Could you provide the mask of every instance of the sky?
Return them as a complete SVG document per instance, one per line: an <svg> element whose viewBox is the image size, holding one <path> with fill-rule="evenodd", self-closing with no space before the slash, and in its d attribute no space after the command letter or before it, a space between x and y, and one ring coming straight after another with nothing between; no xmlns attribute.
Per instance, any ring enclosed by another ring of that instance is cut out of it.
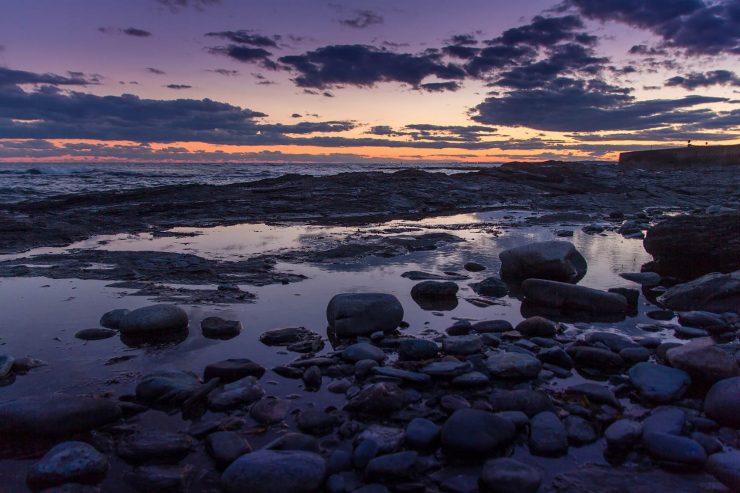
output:
<svg viewBox="0 0 740 493"><path fill-rule="evenodd" d="M677 146L740 143L740 0L455 0L300 0L3 0L0 21L0 162L52 161L231 162L394 162L411 160L434 162L500 162L516 160L614 160L621 151Z"/></svg>

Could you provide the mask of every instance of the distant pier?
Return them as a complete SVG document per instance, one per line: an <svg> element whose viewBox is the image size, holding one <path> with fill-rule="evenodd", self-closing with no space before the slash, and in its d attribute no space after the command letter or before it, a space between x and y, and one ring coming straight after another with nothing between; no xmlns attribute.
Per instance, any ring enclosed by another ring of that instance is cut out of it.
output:
<svg viewBox="0 0 740 493"><path fill-rule="evenodd" d="M619 159L619 166L626 168L667 169L706 166L723 166L740 165L740 145L693 145L687 147L627 152L621 153Z"/></svg>

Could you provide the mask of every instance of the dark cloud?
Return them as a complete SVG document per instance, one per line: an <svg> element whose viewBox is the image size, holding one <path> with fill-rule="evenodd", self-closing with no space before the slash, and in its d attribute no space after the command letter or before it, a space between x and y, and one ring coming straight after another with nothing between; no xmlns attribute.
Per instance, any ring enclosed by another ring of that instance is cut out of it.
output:
<svg viewBox="0 0 740 493"><path fill-rule="evenodd" d="M541 130L565 132L570 131L581 132L619 130L641 130L674 124L710 122L717 115L710 110L692 108L707 103L728 101L722 98L693 96L672 100L652 100L638 101L624 88L615 87L598 80L582 81L562 77L545 87L534 89L517 89L500 96L489 97L475 108L472 115L473 120L493 125L521 126Z"/></svg>
<svg viewBox="0 0 740 493"><path fill-rule="evenodd" d="M644 44L639 44L631 47L628 52L632 55L655 56L660 56L667 55L667 51L665 49L653 47L650 47Z"/></svg>
<svg viewBox="0 0 740 493"><path fill-rule="evenodd" d="M294 118L301 118L302 116L302 115L298 113L295 113L291 114L291 117Z"/></svg>
<svg viewBox="0 0 740 493"><path fill-rule="evenodd" d="M85 74L81 72L69 72L69 77L62 76L50 73L42 74L19 70L15 70L3 67L0 67L0 88L11 85L32 84L71 85L89 85L98 83L98 76L90 79L86 78Z"/></svg>
<svg viewBox="0 0 740 493"><path fill-rule="evenodd" d="M279 62L300 74L292 80L300 87L323 89L340 85L371 86L380 82L400 82L417 88L426 77L434 76L440 79L464 79L465 71L457 65L440 61L438 55L396 53L364 45L329 45L301 55L280 57Z"/></svg>
<svg viewBox="0 0 740 493"><path fill-rule="evenodd" d="M124 34L135 37L149 37L153 34L150 32L142 29L131 27L125 29L123 29L122 32Z"/></svg>
<svg viewBox="0 0 740 493"><path fill-rule="evenodd" d="M221 0L155 0L160 4L169 8L173 13L185 8L192 7L197 10L201 11L209 6L221 3Z"/></svg>
<svg viewBox="0 0 740 493"><path fill-rule="evenodd" d="M699 54L740 53L740 3L736 0L623 0L565 0L565 6L574 7L584 16L602 21L616 21L647 30L660 37L664 46L684 49L690 54Z"/></svg>
<svg viewBox="0 0 740 493"><path fill-rule="evenodd" d="M384 18L380 15L370 10L358 10L353 17L337 21L343 25L354 28L363 29L375 25L381 24L384 22Z"/></svg>
<svg viewBox="0 0 740 493"><path fill-rule="evenodd" d="M477 125L460 126L452 125L417 124L410 124L399 129L395 129L387 125L372 126L367 133L373 135L388 137L404 137L409 139L414 143L428 142L437 145L449 145L454 147L460 145L460 143L478 143L484 146L489 144L483 144L481 137L495 135L498 130L496 127ZM476 148L481 147L476 144Z"/></svg>
<svg viewBox="0 0 740 493"><path fill-rule="evenodd" d="M233 31L212 32L206 33L206 36L222 38L237 44L242 44L264 48L277 48L277 43L282 37L278 35L268 36L256 34L249 30L239 30Z"/></svg>
<svg viewBox="0 0 740 493"><path fill-rule="evenodd" d="M222 69L215 69L207 70L210 72L229 77L231 77L239 75L239 71L235 70L226 69L220 68Z"/></svg>
<svg viewBox="0 0 740 493"><path fill-rule="evenodd" d="M473 34L459 34L454 36L445 42L449 44L454 45L474 45L478 44L478 41Z"/></svg>
<svg viewBox="0 0 740 493"><path fill-rule="evenodd" d="M461 44L452 44L442 48L443 53L449 56L464 59L470 59L476 56L480 51L480 49L467 45Z"/></svg>
<svg viewBox="0 0 740 493"><path fill-rule="evenodd" d="M497 44L512 45L523 44L531 46L551 46L560 42L567 41L571 41L576 39L577 31L583 28L583 23L579 17L572 15L557 17L550 17L536 16L529 24L509 29L505 31L500 37L488 42L490 44ZM588 44L592 44L593 40L591 37L581 38Z"/></svg>
<svg viewBox="0 0 740 493"><path fill-rule="evenodd" d="M421 89L428 92L436 92L457 91L461 87L460 83L453 81L449 81L447 82L441 82L425 83L420 85Z"/></svg>
<svg viewBox="0 0 740 493"><path fill-rule="evenodd" d="M613 141L658 141L671 142L692 140L701 141L723 141L737 139L739 134L730 132L721 133L715 132L700 132L684 127L667 127L665 128L629 133L620 133L598 134L592 133L568 135L568 137L584 142Z"/></svg>
<svg viewBox="0 0 740 493"><path fill-rule="evenodd" d="M226 56L234 60L244 63L253 63L258 64L268 69L274 70L278 68L276 64L271 59L271 53L262 48L251 47L242 45L230 44L232 45L213 47L207 50L212 54L216 54Z"/></svg>
<svg viewBox="0 0 740 493"><path fill-rule="evenodd" d="M177 90L181 90L190 89L194 86L183 84L169 84L165 86L163 86L169 89Z"/></svg>
<svg viewBox="0 0 740 493"><path fill-rule="evenodd" d="M715 70L704 73L693 72L685 76L676 76L671 78L666 81L666 86L679 86L689 90L692 90L698 87L704 87L717 85L740 86L740 78L734 72L726 70Z"/></svg>
<svg viewBox="0 0 740 493"><path fill-rule="evenodd" d="M162 70L155 68L151 67L147 67L149 68L146 68L147 72L158 75L164 75L166 72Z"/></svg>

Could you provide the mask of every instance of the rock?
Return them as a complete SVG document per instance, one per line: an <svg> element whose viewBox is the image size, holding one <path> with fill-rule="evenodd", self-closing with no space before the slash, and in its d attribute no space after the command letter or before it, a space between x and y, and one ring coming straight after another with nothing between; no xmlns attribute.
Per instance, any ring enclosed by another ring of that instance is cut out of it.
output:
<svg viewBox="0 0 740 493"><path fill-rule="evenodd" d="M599 438L593 426L590 422L579 416L571 415L566 417L563 421L568 441L571 445L582 445L594 442Z"/></svg>
<svg viewBox="0 0 740 493"><path fill-rule="evenodd" d="M366 479L374 481L386 481L407 478L414 474L414 466L418 456L417 452L411 451L403 451L396 453L375 457L368 463L364 473Z"/></svg>
<svg viewBox="0 0 740 493"><path fill-rule="evenodd" d="M455 297L459 289L458 285L454 282L448 281L437 281L429 280L420 282L413 286L411 293L412 298L416 299L429 299L434 300Z"/></svg>
<svg viewBox="0 0 740 493"><path fill-rule="evenodd" d="M647 348L641 347L636 347L634 348L625 348L618 352L620 356L628 365L641 362L645 362L649 360L651 353Z"/></svg>
<svg viewBox="0 0 740 493"><path fill-rule="evenodd" d="M324 459L317 454L303 451L265 451L254 452L244 455L235 461L226 469L221 478L221 487L227 493L313 493L319 491L326 472L326 465Z"/></svg>
<svg viewBox="0 0 740 493"><path fill-rule="evenodd" d="M237 359L229 359L210 364L204 369L204 380L207 381L217 377L223 382L227 383L236 381L248 376L253 376L260 379L265 372L265 368L249 359L245 358L239 358Z"/></svg>
<svg viewBox="0 0 740 493"><path fill-rule="evenodd" d="M125 475L125 480L137 490L143 492L182 492L187 491L193 472L193 465L176 466L147 465L134 468L133 471Z"/></svg>
<svg viewBox="0 0 740 493"><path fill-rule="evenodd" d="M347 402L345 406L345 410L355 413L369 415L388 415L403 408L405 403L404 394L396 385L386 382L381 382L364 387L360 392Z"/></svg>
<svg viewBox="0 0 740 493"><path fill-rule="evenodd" d="M640 346L629 338L621 334L613 332L597 331L587 333L584 339L587 344L592 345L604 345L610 350L618 353L624 349L635 348L639 348Z"/></svg>
<svg viewBox="0 0 740 493"><path fill-rule="evenodd" d="M466 389L471 388L482 387L490 383L488 376L480 372L473 371L453 378L451 383L453 387Z"/></svg>
<svg viewBox="0 0 740 493"><path fill-rule="evenodd" d="M557 324L545 318L538 316L526 318L516 326L516 330L521 333L525 337L552 337L556 334Z"/></svg>
<svg viewBox="0 0 740 493"><path fill-rule="evenodd" d="M537 358L544 363L551 364L569 370L573 367L573 360L567 353L565 350L559 347L552 347L543 349L537 353Z"/></svg>
<svg viewBox="0 0 740 493"><path fill-rule="evenodd" d="M15 359L13 356L6 354L0 354L0 379L7 377L13 369L15 363Z"/></svg>
<svg viewBox="0 0 740 493"><path fill-rule="evenodd" d="M737 254L740 249L740 211L715 215L684 215L668 217L648 230L644 243L645 250L656 259L655 266L661 272L673 273L687 272L692 277L711 272L722 271L726 272L740 268L740 259Z"/></svg>
<svg viewBox="0 0 740 493"><path fill-rule="evenodd" d="M529 447L531 454L546 456L557 456L566 453L568 448L568 440L566 431L562 423L555 413L546 411L534 416L530 421L531 429L530 428Z"/></svg>
<svg viewBox="0 0 740 493"><path fill-rule="evenodd" d="M620 419L611 424L604 432L604 437L609 447L619 450L624 450L636 443L642 435L642 425L638 422L627 419Z"/></svg>
<svg viewBox="0 0 740 493"><path fill-rule="evenodd" d="M144 376L136 387L136 392L137 398L147 403L166 406L171 406L178 405L193 395L193 394L201 385L199 378L194 373L180 370L168 370L157 370Z"/></svg>
<svg viewBox="0 0 740 493"><path fill-rule="evenodd" d="M92 328L81 330L75 333L75 338L83 340L100 340L109 338L114 336L118 333L116 330L104 328Z"/></svg>
<svg viewBox="0 0 740 493"><path fill-rule="evenodd" d="M705 469L732 491L740 491L740 451L734 450L717 453L710 456L706 462Z"/></svg>
<svg viewBox="0 0 740 493"><path fill-rule="evenodd" d="M482 469L479 484L481 493L537 493L541 482L541 474L537 469L531 466L510 458L498 458L486 461Z"/></svg>
<svg viewBox="0 0 740 493"><path fill-rule="evenodd" d="M404 440L405 445L410 448L423 450L433 448L439 440L440 432L440 427L433 422L427 419L417 417L410 421L407 426L405 431Z"/></svg>
<svg viewBox="0 0 740 493"><path fill-rule="evenodd" d="M337 422L337 418L334 416L318 409L307 409L300 412L297 417L296 420L298 426L301 431L308 434L322 436L331 432Z"/></svg>
<svg viewBox="0 0 740 493"><path fill-rule="evenodd" d="M414 281L431 280L456 281L466 280L470 277L461 274L447 273L441 275L437 274L420 271L407 271L400 276Z"/></svg>
<svg viewBox="0 0 740 493"><path fill-rule="evenodd" d="M470 284L470 286L476 294L483 296L494 297L496 298L505 296L509 293L508 285L500 279L496 277L488 277L479 282Z"/></svg>
<svg viewBox="0 0 740 493"><path fill-rule="evenodd" d="M121 410L117 404L108 400L95 398L73 396L64 394L49 394L51 395L25 397L0 403L0 435L9 435L53 437L63 436L90 431L118 420L121 415Z"/></svg>
<svg viewBox="0 0 740 493"><path fill-rule="evenodd" d="M327 308L327 319L330 327L334 329L337 337L353 337L372 334L373 332L380 331L386 332L397 328L403 318L403 309L397 298L391 294L371 293L348 293L337 295L331 300Z"/></svg>
<svg viewBox="0 0 740 493"><path fill-rule="evenodd" d="M208 408L213 411L225 411L240 406L248 405L258 400L264 395L264 391L257 382L254 377L249 376L237 381L227 384L221 389L214 390L208 394L207 398Z"/></svg>
<svg viewBox="0 0 740 493"><path fill-rule="evenodd" d="M140 464L148 462L169 463L177 463L189 453L193 445L193 440L189 435L155 430L147 430L125 437L118 445L116 449L117 454L126 461L133 464Z"/></svg>
<svg viewBox="0 0 740 493"><path fill-rule="evenodd" d="M628 304L633 311L637 309L640 297L640 290L630 288L618 287L616 288L609 288L607 291L611 293L618 294L622 296L627 300Z"/></svg>
<svg viewBox="0 0 740 493"><path fill-rule="evenodd" d="M553 308L564 311L571 310L588 312L600 314L609 313L626 313L630 309L626 298L622 295L562 282L540 279L527 279L522 284L522 289L527 301L535 305Z"/></svg>
<svg viewBox="0 0 740 493"><path fill-rule="evenodd" d="M727 327L728 323L721 315L715 313L695 310L695 311L678 312L678 320L682 325L707 329L719 329L721 330Z"/></svg>
<svg viewBox="0 0 740 493"><path fill-rule="evenodd" d="M684 311L698 310L718 313L731 312L740 313L740 270L728 274L710 273L692 281L671 287L665 293L658 297L658 301L665 306L673 310Z"/></svg>
<svg viewBox="0 0 740 493"><path fill-rule="evenodd" d="M685 466L702 466L706 460L706 454L702 446L695 441L685 437L666 433L646 433L643 437L643 441L649 454L658 461Z"/></svg>
<svg viewBox="0 0 740 493"><path fill-rule="evenodd" d="M37 463L30 467L27 476L27 483L33 490L42 489L69 483L96 484L103 480L109 468L108 458L87 443L77 441L61 442L49 450Z"/></svg>
<svg viewBox="0 0 740 493"><path fill-rule="evenodd" d="M323 376L321 370L316 364L307 368L303 373L301 377L304 383L307 390L319 390L323 382Z"/></svg>
<svg viewBox="0 0 740 493"><path fill-rule="evenodd" d="M641 285L644 286L650 287L659 285L662 279L661 275L654 272L635 272L633 273L622 273L618 275L623 278Z"/></svg>
<svg viewBox="0 0 740 493"><path fill-rule="evenodd" d="M485 270L486 268L485 266L479 263L475 262L468 262L464 265L464 269L470 272L479 272Z"/></svg>
<svg viewBox="0 0 740 493"><path fill-rule="evenodd" d="M299 450L311 452L319 452L319 443L316 438L302 433L289 432L280 436L268 444L263 446L263 450Z"/></svg>
<svg viewBox="0 0 740 493"><path fill-rule="evenodd" d="M716 345L712 339L708 337L695 339L688 343L678 347L671 348L666 352L666 356L671 365L688 373L693 382L699 382L710 385L720 380L740 375L740 370L734 357Z"/></svg>
<svg viewBox="0 0 740 493"><path fill-rule="evenodd" d="M516 390L497 390L491 395L490 399L494 411L502 412L509 411L520 411L531 417L545 411L554 411L555 408L548 394L543 391L527 389L518 389Z"/></svg>
<svg viewBox="0 0 740 493"><path fill-rule="evenodd" d="M243 455L252 451L252 448L248 441L241 435L232 431L217 431L206 436L206 449L209 455L221 466L227 466Z"/></svg>
<svg viewBox="0 0 740 493"><path fill-rule="evenodd" d="M485 361L486 367L493 378L512 379L531 379L537 377L542 366L539 360L532 356L523 353L507 352L492 354Z"/></svg>
<svg viewBox="0 0 740 493"><path fill-rule="evenodd" d="M119 326L120 332L125 335L137 336L156 335L163 332L181 331L187 328L188 324L188 316L184 310L174 305L162 304L157 305L152 305L136 309L125 315L121 320Z"/></svg>
<svg viewBox="0 0 740 493"><path fill-rule="evenodd" d="M466 361L435 361L424 366L420 371L433 377L452 378L468 372L472 370L472 365Z"/></svg>
<svg viewBox="0 0 740 493"><path fill-rule="evenodd" d="M289 401L272 396L266 396L255 403L250 409L250 416L259 423L268 425L278 423L284 420L288 413L290 405Z"/></svg>
<svg viewBox="0 0 740 493"><path fill-rule="evenodd" d="M573 360L576 367L579 368L592 369L607 373L615 373L620 371L625 363L619 355L608 350L584 346L571 346L566 350Z"/></svg>
<svg viewBox="0 0 740 493"><path fill-rule="evenodd" d="M453 355L468 355L478 353L483 349L483 342L479 335L462 335L448 337L443 340L443 349L445 353Z"/></svg>
<svg viewBox="0 0 740 493"><path fill-rule="evenodd" d="M201 321L201 328L203 336L207 338L225 340L233 338L240 334L242 327L241 322L237 320L225 320L219 317L212 316L206 318Z"/></svg>
<svg viewBox="0 0 740 493"><path fill-rule="evenodd" d="M734 377L719 381L711 387L705 398L704 405L704 410L707 416L724 426L728 426L734 428L740 428L740 377Z"/></svg>
<svg viewBox="0 0 740 493"><path fill-rule="evenodd" d="M559 229L555 231L556 236L565 238L566 237L572 237L574 236L574 232L573 230L563 229Z"/></svg>
<svg viewBox="0 0 740 493"><path fill-rule="evenodd" d="M515 428L512 422L489 412L475 409L461 409L454 412L447 420L442 428L441 435L442 446L447 453L472 456L478 459L483 456L497 452L512 442L516 434Z"/></svg>
<svg viewBox="0 0 740 493"><path fill-rule="evenodd" d="M474 332L481 333L499 333L508 332L513 330L513 326L509 321L505 320L490 320L486 321L483 321L472 324L471 328Z"/></svg>
<svg viewBox="0 0 740 493"><path fill-rule="evenodd" d="M639 363L630 368L628 373L631 384L636 387L642 397L650 401L661 403L666 403L681 398L691 383L691 379L687 373L681 370L661 365L649 363Z"/></svg>
<svg viewBox="0 0 740 493"><path fill-rule="evenodd" d="M99 324L103 327L116 330L120 328L120 324L124 317L130 313L128 309L115 309L105 313L101 318Z"/></svg>
<svg viewBox="0 0 740 493"><path fill-rule="evenodd" d="M686 421L686 415L680 408L670 407L662 407L654 410L644 421L642 425L643 429L643 433L667 433L677 435L682 434Z"/></svg>
<svg viewBox="0 0 740 493"><path fill-rule="evenodd" d="M400 359L405 360L415 361L435 358L438 354L439 348L435 342L422 339L402 339L398 347L398 351Z"/></svg>
<svg viewBox="0 0 740 493"><path fill-rule="evenodd" d="M701 329L690 327L678 326L674 326L674 334L677 338L684 339L691 339L707 337L709 335L707 331Z"/></svg>
<svg viewBox="0 0 740 493"><path fill-rule="evenodd" d="M351 345L341 352L341 357L346 361L353 363L363 360L368 359L376 361L380 364L386 357L384 351L380 348L371 344L362 342Z"/></svg>
<svg viewBox="0 0 740 493"><path fill-rule="evenodd" d="M579 395L584 396L594 403L601 404L606 404L618 409L621 409L622 406L617 398L609 388L599 384L588 382L587 383L577 384L569 387L565 390L569 394Z"/></svg>
<svg viewBox="0 0 740 493"><path fill-rule="evenodd" d="M424 373L410 371L389 367L373 367L372 372L376 375L391 378L398 379L406 383L423 385L428 383L431 381L431 377Z"/></svg>
<svg viewBox="0 0 740 493"><path fill-rule="evenodd" d="M501 262L501 275L502 279L522 280L532 278L547 279L559 281L574 282L579 280L585 275L587 268L586 260L576 249L572 243L564 241L548 241L529 244L503 251L499 255Z"/></svg>
<svg viewBox="0 0 740 493"><path fill-rule="evenodd" d="M287 327L289 328L284 328L269 330L261 334L259 340L264 344L270 346L286 346L304 341L306 340L320 338L318 334L303 327Z"/></svg>

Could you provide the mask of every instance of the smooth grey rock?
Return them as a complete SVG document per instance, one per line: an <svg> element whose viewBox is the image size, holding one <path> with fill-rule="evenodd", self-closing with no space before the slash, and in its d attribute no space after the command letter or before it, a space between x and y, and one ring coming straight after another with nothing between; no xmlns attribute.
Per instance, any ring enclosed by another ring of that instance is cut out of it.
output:
<svg viewBox="0 0 740 493"><path fill-rule="evenodd" d="M508 285L500 279L496 277L488 277L479 282L470 284L470 286L476 294L483 296L494 297L496 298L505 296L509 293Z"/></svg>
<svg viewBox="0 0 740 493"><path fill-rule="evenodd" d="M372 459L378 454L380 449L377 443L371 439L365 439L359 441L357 445L353 451L352 460L353 465L357 468L363 470Z"/></svg>
<svg viewBox="0 0 740 493"><path fill-rule="evenodd" d="M103 399L73 396L65 394L49 394L51 395L25 397L0 403L0 435L10 435L54 437L74 434L90 431L119 419L121 415L120 407L114 402Z"/></svg>
<svg viewBox="0 0 740 493"><path fill-rule="evenodd" d="M474 371L454 377L451 383L453 387L460 388L472 388L484 386L491 382L487 376L481 372Z"/></svg>
<svg viewBox="0 0 740 493"><path fill-rule="evenodd" d="M237 320L226 320L219 317L212 316L206 318L201 321L201 328L203 336L207 338L226 340L235 337L240 334L242 327L241 322Z"/></svg>
<svg viewBox="0 0 740 493"><path fill-rule="evenodd" d="M651 353L647 348L641 347L636 347L634 348L628 348L622 349L619 353L620 357L628 364L632 364L641 362L645 362L649 360Z"/></svg>
<svg viewBox="0 0 740 493"><path fill-rule="evenodd" d="M540 487L541 479L541 474L536 468L511 458L497 458L485 462L482 469L480 479L480 489L481 493L536 493Z"/></svg>
<svg viewBox="0 0 740 493"><path fill-rule="evenodd" d="M200 379L194 373L185 371L164 369L154 371L144 376L140 381L136 388L136 394L139 399L148 403L160 405L179 405L193 394L201 385Z"/></svg>
<svg viewBox="0 0 740 493"><path fill-rule="evenodd" d="M411 451L403 451L373 458L366 467L364 475L366 479L374 481L386 481L406 478L411 476L415 473L414 465L418 457L417 452Z"/></svg>
<svg viewBox="0 0 740 493"><path fill-rule="evenodd" d="M582 384L578 384L571 386L566 389L566 393L584 396L595 403L602 404L606 404L619 409L623 406L622 405L611 390L606 386L594 383L588 382Z"/></svg>
<svg viewBox="0 0 740 493"><path fill-rule="evenodd" d="M706 454L702 446L695 441L685 437L667 433L653 433L646 433L643 437L643 441L649 454L656 460L661 461L689 466L702 466L706 460Z"/></svg>
<svg viewBox="0 0 740 493"><path fill-rule="evenodd" d="M571 415L566 417L563 421L569 443L573 445L582 445L594 442L598 437L598 436L593 426L590 422L579 416Z"/></svg>
<svg viewBox="0 0 740 493"><path fill-rule="evenodd" d="M710 273L692 281L671 287L657 299L661 304L673 310L684 311L698 310L718 313L731 312L740 313L740 270L728 274Z"/></svg>
<svg viewBox="0 0 740 493"><path fill-rule="evenodd" d="M537 358L521 353L505 352L491 355L485 360L485 364L492 377L506 379L531 379L537 377L542 365Z"/></svg>
<svg viewBox="0 0 740 493"><path fill-rule="evenodd" d="M732 491L740 491L740 451L735 450L717 453L710 456L706 462L705 469Z"/></svg>
<svg viewBox="0 0 740 493"><path fill-rule="evenodd" d="M539 306L549 307L561 310L576 310L600 314L607 313L625 313L629 311L629 305L625 297L618 294L563 282L541 279L526 279L522 284L522 290L527 301Z"/></svg>
<svg viewBox="0 0 740 493"><path fill-rule="evenodd" d="M407 383L416 384L425 384L431 382L431 377L424 373L416 372L390 367L373 367L372 372L376 375L392 378L396 378Z"/></svg>
<svg viewBox="0 0 740 493"><path fill-rule="evenodd" d="M102 315L99 323L103 327L111 329L118 329L122 320L130 311L126 309L114 309Z"/></svg>
<svg viewBox="0 0 740 493"><path fill-rule="evenodd" d="M622 273L618 275L623 278L641 285L644 286L650 287L659 285L662 279L661 275L654 272L633 272L631 273Z"/></svg>
<svg viewBox="0 0 740 493"><path fill-rule="evenodd" d="M221 487L227 493L313 493L319 491L326 472L326 465L324 459L318 454L302 451L285 451L261 450L244 455L232 463L224 472L221 478Z"/></svg>
<svg viewBox="0 0 740 493"><path fill-rule="evenodd" d="M315 437L301 433L293 432L289 432L279 436L275 439L262 447L262 450L297 450L311 452L319 452L319 442Z"/></svg>
<svg viewBox="0 0 740 493"><path fill-rule="evenodd" d="M661 365L650 363L639 363L630 368L628 373L631 384L636 387L642 397L651 401L659 403L666 403L681 398L690 385L691 380L688 374L681 370Z"/></svg>
<svg viewBox="0 0 740 493"><path fill-rule="evenodd" d="M237 407L251 404L264 396L264 391L257 381L254 377L249 376L226 385L221 389L214 390L208 394L207 398L208 408L213 411L222 412Z"/></svg>
<svg viewBox="0 0 740 493"><path fill-rule="evenodd" d="M306 368L301 377L305 385L305 390L319 390L323 382L323 376L320 367L315 365Z"/></svg>
<svg viewBox="0 0 740 493"><path fill-rule="evenodd" d="M740 377L734 377L718 381L711 387L705 398L704 405L704 410L707 416L724 426L728 426L736 429L740 428Z"/></svg>
<svg viewBox="0 0 740 493"><path fill-rule="evenodd" d="M568 448L568 440L565 428L560 420L555 413L547 411L535 415L530 421L530 426L529 449L532 454L546 456L557 456L566 453Z"/></svg>
<svg viewBox="0 0 740 493"><path fill-rule="evenodd" d="M146 465L135 468L124 476L125 480L137 490L143 492L182 492L187 491L194 471L192 465L177 466L155 465Z"/></svg>
<svg viewBox="0 0 740 493"><path fill-rule="evenodd" d="M32 489L41 489L68 483L96 484L103 480L109 468L108 458L89 444L77 441L61 442L52 448L35 464L28 469L27 482Z"/></svg>
<svg viewBox="0 0 740 493"><path fill-rule="evenodd" d="M12 356L7 354L0 354L0 378L4 378L8 376L12 370L16 359Z"/></svg>
<svg viewBox="0 0 740 493"><path fill-rule="evenodd" d="M208 453L219 465L224 466L228 465L243 455L252 451L252 448L248 441L241 435L233 431L217 431L206 436L206 449Z"/></svg>
<svg viewBox="0 0 740 493"><path fill-rule="evenodd" d="M471 455L477 457L496 452L514 440L516 432L513 423L508 420L489 412L475 409L466 408L457 410L450 416L442 427L441 440L443 447L448 453L466 455Z"/></svg>
<svg viewBox="0 0 740 493"><path fill-rule="evenodd" d="M514 329L512 325L509 321L505 320L486 320L488 321L483 321L472 324L471 328L474 332L481 333L499 333L512 331Z"/></svg>
<svg viewBox="0 0 740 493"><path fill-rule="evenodd" d="M144 336L150 334L154 335L158 333L182 330L187 328L188 324L188 316L184 310L174 305L164 304L152 305L136 309L125 315L121 320L119 325L119 329L122 334L129 335L139 335Z"/></svg>
<svg viewBox="0 0 740 493"><path fill-rule="evenodd" d="M433 422L427 419L417 417L410 421L406 427L404 438L404 442L409 448L416 449L427 449L432 447L438 442L440 434L440 427Z"/></svg>
<svg viewBox="0 0 740 493"><path fill-rule="evenodd" d="M458 285L454 282L448 281L440 281L429 280L420 282L413 286L411 292L411 296L415 299L437 299L455 297L459 289Z"/></svg>
<svg viewBox="0 0 740 493"><path fill-rule="evenodd" d="M490 397L491 402L494 411L502 412L505 411L519 411L524 413L530 417L545 411L555 411L554 405L548 394L542 390L520 389L514 390L495 390Z"/></svg>
<svg viewBox="0 0 740 493"><path fill-rule="evenodd" d="M726 351L717 346L711 338L707 337L693 340L684 345L672 348L666 352L666 356L671 365L688 373L693 381L711 385L720 380L740 375L740 369L734 357Z"/></svg>
<svg viewBox="0 0 740 493"><path fill-rule="evenodd" d="M405 404L404 394L398 386L387 382L380 382L382 383L373 384L364 388L356 395L349 400L345 406L345 410L355 413L369 415L388 415L403 408Z"/></svg>
<svg viewBox="0 0 740 493"><path fill-rule="evenodd" d="M260 336L260 342L269 346L287 346L301 342L310 339L320 339L320 335L304 327L287 327L285 328L273 329L263 332Z"/></svg>
<svg viewBox="0 0 740 493"><path fill-rule="evenodd" d="M576 249L572 243L564 241L544 241L546 242L533 243L506 250L498 254L501 261L501 278L506 279L520 280L534 278L573 282L577 281L585 275L587 268L587 263L585 259Z"/></svg>
<svg viewBox="0 0 740 493"><path fill-rule="evenodd" d="M353 363L363 360L368 359L376 361L380 363L386 358L384 351L380 348L369 343L361 342L349 346L341 352L341 357L346 361Z"/></svg>
<svg viewBox="0 0 740 493"><path fill-rule="evenodd" d="M138 432L128 436L119 442L116 451L117 455L131 464L140 464L148 462L169 463L173 464L178 462L189 453L193 445L193 441L190 436L182 433L177 433L155 430L147 430Z"/></svg>
<svg viewBox="0 0 740 493"><path fill-rule="evenodd" d="M372 334L373 332L380 331L386 332L394 329L400 324L403 318L403 309L397 298L391 294L373 293L347 293L337 295L331 300L327 308L327 319L330 327L334 328L337 337L353 337Z"/></svg>
<svg viewBox="0 0 740 493"><path fill-rule="evenodd" d="M603 331L594 331L586 334L584 339L587 344L592 345L596 345L600 344L605 346L610 350L618 353L624 349L639 348L639 345L628 337L619 333Z"/></svg>
<svg viewBox="0 0 740 493"><path fill-rule="evenodd" d="M643 428L639 422L627 419L620 419L611 424L604 432L604 436L608 446L620 450L625 449L634 444L642 435Z"/></svg>
<svg viewBox="0 0 740 493"><path fill-rule="evenodd" d="M479 272L485 270L486 268L485 266L479 263L475 262L466 262L468 263L464 264L464 269L470 272Z"/></svg>
<svg viewBox="0 0 740 493"><path fill-rule="evenodd" d="M301 431L308 434L318 436L322 436L331 432L337 422L337 418L334 416L318 409L307 409L300 412L296 419L296 423Z"/></svg>
<svg viewBox="0 0 740 493"><path fill-rule="evenodd" d="M421 339L403 339L399 342L398 351L400 359L412 361L431 359L437 356L439 349L438 345L432 341Z"/></svg>
<svg viewBox="0 0 740 493"><path fill-rule="evenodd" d="M565 350L559 347L552 347L540 350L536 355L538 359L544 363L551 364L569 370L573 368L573 360L567 353Z"/></svg>
<svg viewBox="0 0 740 493"><path fill-rule="evenodd" d="M686 422L686 415L681 409L673 407L662 407L654 410L643 422L643 433L667 433L677 435L681 435Z"/></svg>
<svg viewBox="0 0 740 493"><path fill-rule="evenodd" d="M207 381L218 377L222 382L227 383L236 381L248 376L253 376L260 379L265 372L265 368L249 359L245 358L233 358L210 364L204 370L204 380Z"/></svg>
<svg viewBox="0 0 740 493"><path fill-rule="evenodd" d="M288 413L290 405L289 401L272 396L265 396L254 404L250 409L250 416L256 421L262 424L275 424L284 420Z"/></svg>
<svg viewBox="0 0 740 493"><path fill-rule="evenodd" d="M557 326L555 323L543 317L538 316L534 316L528 318L517 324L516 329L523 337L552 337L556 335Z"/></svg>
<svg viewBox="0 0 740 493"><path fill-rule="evenodd" d="M88 341L105 339L113 337L119 333L116 330L104 328L91 328L81 330L75 333L75 338Z"/></svg>
<svg viewBox="0 0 740 493"><path fill-rule="evenodd" d="M606 373L615 373L620 372L625 363L619 355L611 351L594 347L582 346L573 346L566 349L566 350L573 360L576 368L594 369Z"/></svg>
<svg viewBox="0 0 740 493"><path fill-rule="evenodd" d="M472 370L472 365L467 361L435 361L423 367L420 371L433 377L455 377L464 373L466 373Z"/></svg>
<svg viewBox="0 0 740 493"><path fill-rule="evenodd" d="M483 342L480 336L476 335L461 335L459 336L452 336L448 337L443 340L443 349L445 353L455 355L468 355L478 353L483 349Z"/></svg>

